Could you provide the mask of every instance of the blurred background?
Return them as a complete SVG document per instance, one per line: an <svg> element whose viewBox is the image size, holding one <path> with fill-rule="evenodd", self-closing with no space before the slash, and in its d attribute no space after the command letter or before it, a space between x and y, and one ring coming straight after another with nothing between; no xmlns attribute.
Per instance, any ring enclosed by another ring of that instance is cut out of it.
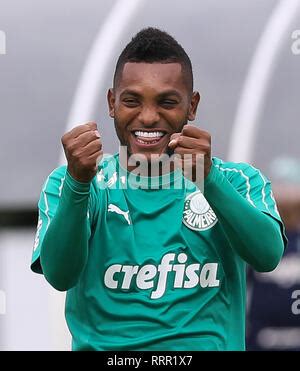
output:
<svg viewBox="0 0 300 371"><path fill-rule="evenodd" d="M60 139L65 132L86 120L96 120L102 133L105 153L115 153L118 143L106 104L106 92L111 85L116 59L131 37L143 27L154 26L166 30L180 42L190 56L193 64L196 90L200 91L201 99L196 124L212 134L213 155L227 160L246 161L261 169L273 182L282 215L293 222L288 222L292 248L272 275L266 276L249 272L249 298L248 349L272 350L300 349L300 239L299 235L300 205L300 121L300 0L255 0L248 2L237 0L218 1L214 0L150 0L94 0L76 1L66 0L36 1L0 0L0 164L1 168L0 199L0 350L70 350L70 338L63 319L63 295L52 290L42 276L35 275L29 270L37 217L37 203L42 186L48 175L55 167L64 162Z"/></svg>

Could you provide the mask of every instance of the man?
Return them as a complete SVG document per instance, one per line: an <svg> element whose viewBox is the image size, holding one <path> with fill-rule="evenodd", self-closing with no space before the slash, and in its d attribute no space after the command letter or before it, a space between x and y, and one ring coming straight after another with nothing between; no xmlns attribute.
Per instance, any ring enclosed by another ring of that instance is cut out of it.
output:
<svg viewBox="0 0 300 371"><path fill-rule="evenodd" d="M39 203L39 219L32 264L33 271L44 274L50 284L58 290L67 291L66 306L66 319L73 338L73 350L243 350L245 341L245 267L247 263L259 271L270 271L276 267L284 250L283 226L272 195L270 184L260 172L247 164L226 163L216 158L211 158L210 133L187 123L194 120L200 97L198 92L193 92L193 79L191 62L184 50L170 35L157 29L147 28L138 33L121 53L116 66L113 88L108 91L109 114L114 120L116 132L122 146L126 146L126 155L146 159L147 165L137 172L140 164L125 156L117 155L102 159L101 138L95 122L80 125L64 135L62 140L68 164L53 171L44 185ZM170 155L169 171L164 169L165 161L157 168L158 157ZM197 176L201 167L203 172L205 197L201 191L201 177Z"/></svg>

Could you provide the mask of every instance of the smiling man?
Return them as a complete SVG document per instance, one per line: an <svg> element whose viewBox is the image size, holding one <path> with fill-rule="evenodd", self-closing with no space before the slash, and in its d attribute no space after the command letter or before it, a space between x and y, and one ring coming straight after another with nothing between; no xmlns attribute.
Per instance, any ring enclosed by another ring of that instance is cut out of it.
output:
<svg viewBox="0 0 300 371"><path fill-rule="evenodd" d="M193 78L191 62L184 50L170 35L157 29L147 28L138 33L121 53L116 66L113 87L108 93L109 114L113 118L117 135L125 153L103 158L101 136L95 122L89 122L76 127L61 138L68 164L54 170L46 180L39 202L39 219L32 260L32 270L42 274L56 290L67 291L66 319L73 338L73 350L243 350L245 346L245 269L247 263L259 271L271 271L280 262L286 240L283 227L268 180L258 170L247 164L225 162L211 155L211 138L208 132L187 122L194 120L200 98L199 93L193 91ZM162 157L162 166L156 166ZM141 168L142 161L147 167Z"/></svg>

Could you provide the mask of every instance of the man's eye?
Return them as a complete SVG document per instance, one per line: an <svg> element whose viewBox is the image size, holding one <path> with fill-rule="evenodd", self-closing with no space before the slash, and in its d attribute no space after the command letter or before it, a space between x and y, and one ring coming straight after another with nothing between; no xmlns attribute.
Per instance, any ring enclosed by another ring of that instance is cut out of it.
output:
<svg viewBox="0 0 300 371"><path fill-rule="evenodd" d="M126 106L133 107L137 106L140 103L137 100L133 99L124 99L123 102Z"/></svg>
<svg viewBox="0 0 300 371"><path fill-rule="evenodd" d="M163 100L161 103L162 106L166 107L170 107L170 108L176 105L177 105L177 101L171 100Z"/></svg>

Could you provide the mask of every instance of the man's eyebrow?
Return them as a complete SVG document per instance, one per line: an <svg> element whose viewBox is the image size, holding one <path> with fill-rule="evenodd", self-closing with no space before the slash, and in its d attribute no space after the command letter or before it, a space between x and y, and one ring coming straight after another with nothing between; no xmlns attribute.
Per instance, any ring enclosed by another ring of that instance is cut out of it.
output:
<svg viewBox="0 0 300 371"><path fill-rule="evenodd" d="M127 89L126 89L119 95L122 96L127 94L130 95L137 97L142 97L140 96L142 95L137 92L133 90Z"/></svg>
<svg viewBox="0 0 300 371"><path fill-rule="evenodd" d="M168 96L175 96L181 99L182 97L180 93L178 91L174 90L168 90L161 92L158 96L161 98Z"/></svg>
<svg viewBox="0 0 300 371"><path fill-rule="evenodd" d="M158 98L163 98L167 96L171 96L172 95L177 97L180 99L182 98L181 94L176 90L165 90L167 91L162 91L162 92L158 94ZM126 89L120 94L121 96L125 95L129 95L137 97L142 97L142 94L141 94L134 90Z"/></svg>

